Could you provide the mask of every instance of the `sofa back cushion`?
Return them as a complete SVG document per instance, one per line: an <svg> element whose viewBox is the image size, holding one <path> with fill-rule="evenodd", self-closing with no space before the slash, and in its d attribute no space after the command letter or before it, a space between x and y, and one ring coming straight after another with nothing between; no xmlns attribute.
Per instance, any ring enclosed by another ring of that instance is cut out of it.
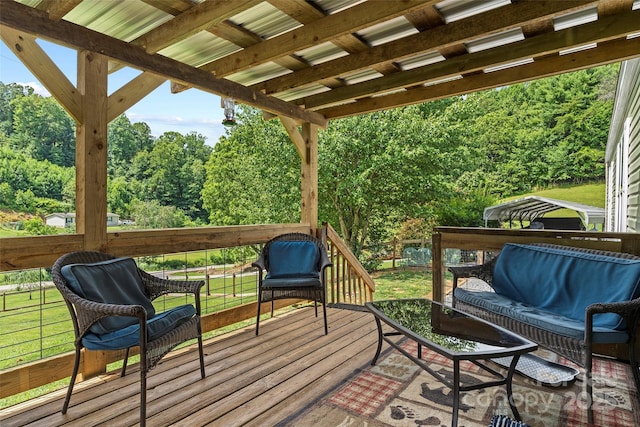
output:
<svg viewBox="0 0 640 427"><path fill-rule="evenodd" d="M569 318L584 321L586 308L589 304L626 301L640 296L640 260L616 258L611 256L578 252L568 247L555 248L518 244L505 244L496 263L493 276L493 287L497 293L512 299L543 310L547 310ZM621 317L615 314L601 314L594 316L594 326L615 329L623 329L625 325Z"/></svg>
<svg viewBox="0 0 640 427"><path fill-rule="evenodd" d="M271 278L282 278L298 276L309 277L319 276L319 262L320 256L318 248L314 242L308 241L275 241L270 244L269 248L268 259L269 263L268 268L268 276Z"/></svg>
<svg viewBox="0 0 640 427"><path fill-rule="evenodd" d="M133 305L140 305L144 307L147 313L147 320L155 316L155 310L149 298L145 293L142 280L134 260L130 258L118 258L111 260L88 264L70 264L62 267L61 272L65 278L71 290L82 297L89 300L103 303ZM109 316L98 321L89 328L91 332L98 335L108 333L139 322L136 318L120 316Z"/></svg>

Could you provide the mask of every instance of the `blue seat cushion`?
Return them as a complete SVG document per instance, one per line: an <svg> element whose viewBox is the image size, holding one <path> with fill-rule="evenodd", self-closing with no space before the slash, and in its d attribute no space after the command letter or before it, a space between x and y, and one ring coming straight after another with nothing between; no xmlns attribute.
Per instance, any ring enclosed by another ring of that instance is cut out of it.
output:
<svg viewBox="0 0 640 427"><path fill-rule="evenodd" d="M606 255L585 253L565 248L553 248L509 243L504 245L494 269L492 286L497 293L511 300L518 301L546 312L555 313L560 316L584 322L586 306L596 303L602 303L628 301L640 297L640 260L618 258ZM626 326L623 319L616 314L610 313L594 317L594 326L610 329L624 329Z"/></svg>
<svg viewBox="0 0 640 427"><path fill-rule="evenodd" d="M104 334L98 334L88 333L82 338L82 342L85 347L90 350L117 350L139 345L140 326L138 322L119 330ZM190 319L197 313L194 306L190 304L185 304L158 314L147 320L147 341L150 342L164 335Z"/></svg>
<svg viewBox="0 0 640 427"><path fill-rule="evenodd" d="M142 280L134 260L130 258L118 258L90 264L70 264L62 267L61 272L68 283L70 289L81 297L92 301L104 303L130 305L141 305L146 311L148 320L155 315L155 310L149 298L146 294ZM123 328L138 322L137 318L121 316L110 316L100 320L92 325L89 330L95 334L106 334Z"/></svg>
<svg viewBox="0 0 640 427"><path fill-rule="evenodd" d="M301 277L313 277L318 275L320 255L318 248L314 242L308 241L273 241L269 247L268 258L269 262L268 269L268 278Z"/></svg>
<svg viewBox="0 0 640 427"><path fill-rule="evenodd" d="M561 335L583 340L585 332L585 326L584 322L562 316L552 312L536 308L510 299L494 292L486 292L472 291L460 288L456 288L454 292L455 299L466 303L510 318L533 326L537 328ZM612 328L594 327L593 343L626 343L629 337L626 332ZM594 318L602 315L595 315Z"/></svg>
<svg viewBox="0 0 640 427"><path fill-rule="evenodd" d="M271 278L268 276L263 280L262 285L263 288L285 288L290 287L294 288L307 287L321 287L322 285L318 273L314 276L306 277L283 277Z"/></svg>

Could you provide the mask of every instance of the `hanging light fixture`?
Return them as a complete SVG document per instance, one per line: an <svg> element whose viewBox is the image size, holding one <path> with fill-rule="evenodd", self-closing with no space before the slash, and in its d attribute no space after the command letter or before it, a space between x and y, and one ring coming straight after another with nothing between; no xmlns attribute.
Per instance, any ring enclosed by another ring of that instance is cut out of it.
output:
<svg viewBox="0 0 640 427"><path fill-rule="evenodd" d="M224 118L222 124L226 126L232 126L236 124L235 117L235 100L230 97L221 97L221 106L224 111Z"/></svg>

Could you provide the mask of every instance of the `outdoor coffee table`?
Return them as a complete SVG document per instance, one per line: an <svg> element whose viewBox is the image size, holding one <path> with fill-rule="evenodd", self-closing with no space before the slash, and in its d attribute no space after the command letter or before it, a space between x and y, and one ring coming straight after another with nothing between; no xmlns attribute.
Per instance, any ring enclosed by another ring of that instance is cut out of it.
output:
<svg viewBox="0 0 640 427"><path fill-rule="evenodd" d="M537 350L537 344L495 325L442 304L426 299L400 299L369 302L364 305L373 313L377 324L379 339L376 353L370 365L375 365L380 354L384 340L438 380L453 390L453 403L452 426L457 426L460 397L460 391L470 391L489 387L505 385L509 404L516 419L521 419L513 400L512 379L520 355ZM441 354L453 362L453 382L433 370L422 359L422 346ZM494 376L496 380L468 385L460 385L460 361L470 361ZM512 357L506 376L481 362L501 357ZM417 358L388 337L400 335L407 337L417 342L418 346ZM386 323L393 331L383 332L382 322Z"/></svg>

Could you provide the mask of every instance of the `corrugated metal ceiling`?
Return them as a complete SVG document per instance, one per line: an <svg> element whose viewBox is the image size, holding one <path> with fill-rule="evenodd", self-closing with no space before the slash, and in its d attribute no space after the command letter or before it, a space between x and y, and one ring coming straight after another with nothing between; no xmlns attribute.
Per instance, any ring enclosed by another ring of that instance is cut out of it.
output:
<svg viewBox="0 0 640 427"><path fill-rule="evenodd" d="M54 3L37 0L18 0L24 5L51 13L58 13L62 19L137 46L144 46L150 34L159 54L210 72L218 79L223 79L331 117L338 117L491 87L640 55L639 48L623 42L640 31L640 0L566 0L562 2L491 0L398 1L388 0L244 0L227 1L85 0ZM382 96L401 92L412 93L404 99L390 96L381 101ZM437 92L420 92L418 87L439 87ZM482 73L492 72L494 80L480 79ZM221 92L229 92L229 85L221 85ZM213 22L208 28L202 17ZM175 18L181 25L169 26ZM254 95L239 102L256 100ZM570 60L557 59L571 54ZM212 80L213 90L219 84Z"/></svg>

